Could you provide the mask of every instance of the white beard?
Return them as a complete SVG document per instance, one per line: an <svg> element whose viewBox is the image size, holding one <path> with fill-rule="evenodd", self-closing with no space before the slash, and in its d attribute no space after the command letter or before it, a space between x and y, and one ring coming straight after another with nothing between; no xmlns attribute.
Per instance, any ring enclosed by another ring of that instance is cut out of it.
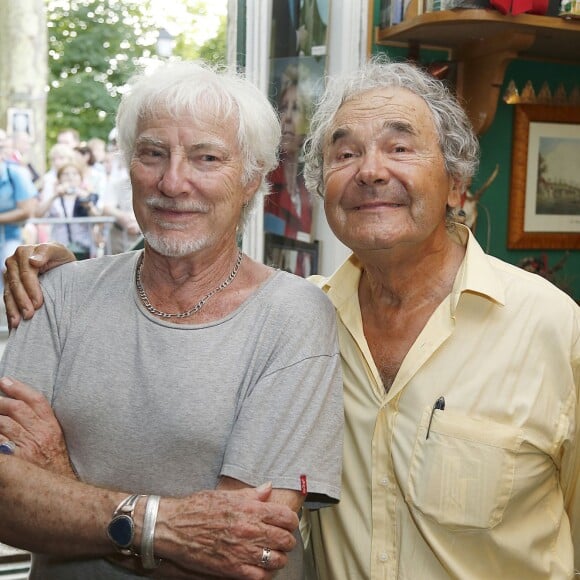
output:
<svg viewBox="0 0 580 580"><path fill-rule="evenodd" d="M169 257L177 258L186 256L209 246L215 242L214 236L208 236L196 239L188 239L184 240L174 237L172 233L186 230L189 226L185 224L164 223L162 220L157 220L157 226L164 230L166 229L168 233L161 233L143 232L143 236L151 248L160 254ZM193 200L186 202L179 202L152 197L145 200L149 208L159 208L172 210L208 212L210 208L207 204Z"/></svg>
<svg viewBox="0 0 580 580"><path fill-rule="evenodd" d="M186 256L207 247L214 241L208 238L203 238L184 240L177 239L170 235L161 235L148 232L144 232L143 236L150 247L155 251L163 256L177 258Z"/></svg>

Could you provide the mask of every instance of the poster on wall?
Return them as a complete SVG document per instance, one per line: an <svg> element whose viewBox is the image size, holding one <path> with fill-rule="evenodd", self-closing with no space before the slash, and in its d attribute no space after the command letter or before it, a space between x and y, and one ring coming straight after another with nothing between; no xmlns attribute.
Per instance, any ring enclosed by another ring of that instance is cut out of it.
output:
<svg viewBox="0 0 580 580"><path fill-rule="evenodd" d="M28 134L31 141L34 141L34 111L30 109L15 108L9 107L7 111L7 133L10 135L15 135L23 133Z"/></svg>
<svg viewBox="0 0 580 580"><path fill-rule="evenodd" d="M326 56L329 4L330 0L273 0L270 54L269 87L269 97L279 113L282 131L279 166L268 176L272 192L266 197L264 209L264 228L265 232L308 243L314 239L313 224L313 205L312 198L306 189L303 176L303 144L309 129L314 103L323 88L323 79L326 68Z"/></svg>
<svg viewBox="0 0 580 580"><path fill-rule="evenodd" d="M326 56L328 17L330 0L272 0L272 10L271 41L270 57L273 59L277 58L301 56Z"/></svg>
<svg viewBox="0 0 580 580"><path fill-rule="evenodd" d="M271 69L270 98L275 102L280 118L282 133L280 148L280 164L268 177L272 192L265 199L265 231L308 242L312 240L313 201L305 186L303 174L303 144L309 129L309 122L320 85L319 80L324 74L324 59L312 57L273 59Z"/></svg>
<svg viewBox="0 0 580 580"><path fill-rule="evenodd" d="M306 277L318 273L318 250L319 242L317 241L310 243L300 241L269 233L265 237L265 264L294 274L299 276Z"/></svg>

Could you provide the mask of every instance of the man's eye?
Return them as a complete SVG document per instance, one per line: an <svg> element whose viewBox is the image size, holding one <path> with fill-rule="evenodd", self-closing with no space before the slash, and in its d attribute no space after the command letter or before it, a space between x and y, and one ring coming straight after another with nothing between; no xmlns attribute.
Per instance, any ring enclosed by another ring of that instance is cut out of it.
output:
<svg viewBox="0 0 580 580"><path fill-rule="evenodd" d="M219 161L219 158L217 156L208 154L201 156L201 158L204 162L214 162Z"/></svg>
<svg viewBox="0 0 580 580"><path fill-rule="evenodd" d="M160 157L164 154L159 150L151 149L144 149L139 152L139 156L143 157L144 158L155 158Z"/></svg>
<svg viewBox="0 0 580 580"><path fill-rule="evenodd" d="M337 157L338 157L339 160L344 160L349 159L355 157L355 155L353 152L349 151L343 151L345 152L340 152Z"/></svg>

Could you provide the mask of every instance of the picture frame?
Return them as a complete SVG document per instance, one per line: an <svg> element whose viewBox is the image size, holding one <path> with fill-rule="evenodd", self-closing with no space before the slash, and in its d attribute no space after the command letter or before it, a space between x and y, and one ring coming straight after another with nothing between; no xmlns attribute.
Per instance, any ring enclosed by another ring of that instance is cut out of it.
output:
<svg viewBox="0 0 580 580"><path fill-rule="evenodd" d="M318 273L319 247L319 241L307 242L271 233L265 233L264 255L264 263L269 266L292 273L293 274L305 277Z"/></svg>
<svg viewBox="0 0 580 580"><path fill-rule="evenodd" d="M513 249L580 249L580 149L580 107L537 105L515 105L514 117L508 233L508 248Z"/></svg>
<svg viewBox="0 0 580 580"><path fill-rule="evenodd" d="M30 109L10 107L7 110L7 135L13 135L17 133L27 133L33 142L34 140L34 111Z"/></svg>

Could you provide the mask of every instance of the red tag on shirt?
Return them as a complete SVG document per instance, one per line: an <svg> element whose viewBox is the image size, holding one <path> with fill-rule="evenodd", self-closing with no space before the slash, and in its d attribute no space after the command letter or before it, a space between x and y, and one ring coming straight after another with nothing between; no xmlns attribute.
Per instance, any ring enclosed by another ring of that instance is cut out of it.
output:
<svg viewBox="0 0 580 580"><path fill-rule="evenodd" d="M305 475L301 475L300 478L301 490L301 494L304 496L306 496L308 492L307 487L307 476Z"/></svg>

